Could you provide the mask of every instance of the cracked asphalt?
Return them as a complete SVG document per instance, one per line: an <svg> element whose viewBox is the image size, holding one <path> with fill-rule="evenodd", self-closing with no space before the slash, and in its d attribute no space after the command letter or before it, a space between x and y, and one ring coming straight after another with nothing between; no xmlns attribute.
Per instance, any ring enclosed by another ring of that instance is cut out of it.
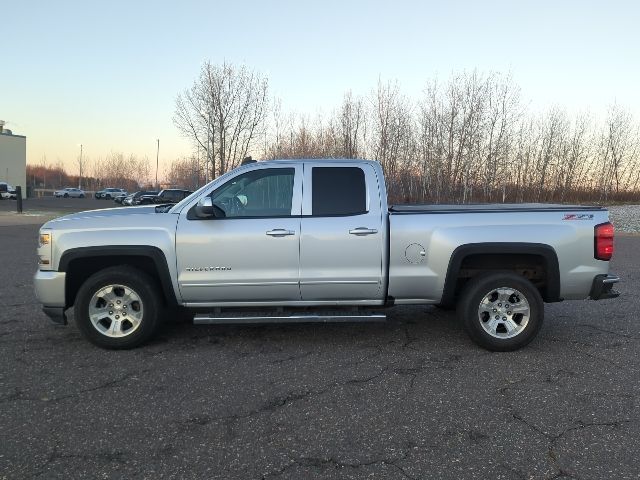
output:
<svg viewBox="0 0 640 480"><path fill-rule="evenodd" d="M129 351L102 351L83 339L74 325L55 327L42 313L33 293L37 224L0 226L0 267L2 271L0 334L0 478L45 478L377 479L474 478L513 479L545 478L608 479L639 478L640 424L638 391L640 386L639 263L640 237L619 237L611 270L623 277L620 299L597 302L583 301L546 305L546 323L537 339L526 349L509 353L489 353L472 344L457 323L454 314L429 307L394 308L385 324L254 326L235 327L167 325L155 340L145 347Z"/></svg>

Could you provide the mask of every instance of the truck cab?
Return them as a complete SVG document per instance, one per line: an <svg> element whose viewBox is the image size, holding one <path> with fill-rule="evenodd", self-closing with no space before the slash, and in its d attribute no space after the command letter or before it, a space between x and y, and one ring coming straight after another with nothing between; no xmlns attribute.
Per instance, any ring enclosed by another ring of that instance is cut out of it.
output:
<svg viewBox="0 0 640 480"><path fill-rule="evenodd" d="M373 164L366 162L340 162L339 166L328 162L263 162L250 165L230 178L220 182L218 186L181 211L176 232L176 252L179 289L186 306L222 306L250 302L264 304L332 304L383 305L386 293L386 273L383 269L387 259L386 194L384 182Z"/></svg>

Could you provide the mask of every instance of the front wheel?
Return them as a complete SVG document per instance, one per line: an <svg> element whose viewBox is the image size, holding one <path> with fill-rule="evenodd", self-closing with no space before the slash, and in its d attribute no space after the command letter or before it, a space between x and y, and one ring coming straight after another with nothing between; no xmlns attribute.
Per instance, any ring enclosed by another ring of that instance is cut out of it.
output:
<svg viewBox="0 0 640 480"><path fill-rule="evenodd" d="M65 193L64 196L64 198L68 198L69 197L68 193Z"/></svg>
<svg viewBox="0 0 640 480"><path fill-rule="evenodd" d="M79 197L79 198L83 199L81 198L85 198L85 195L84 194L80 194Z"/></svg>
<svg viewBox="0 0 640 480"><path fill-rule="evenodd" d="M542 326L544 317L544 304L538 289L526 278L510 272L500 272L479 275L470 280L465 287L458 301L457 314L465 330L474 342L490 351L510 351L519 349L533 340Z"/></svg>
<svg viewBox="0 0 640 480"><path fill-rule="evenodd" d="M75 309L75 317L78 328L89 341L103 348L122 349L137 347L151 338L160 324L159 315L161 308L161 303L156 284L151 277L139 270L128 266L116 266L99 271L87 279L78 292Z"/></svg>

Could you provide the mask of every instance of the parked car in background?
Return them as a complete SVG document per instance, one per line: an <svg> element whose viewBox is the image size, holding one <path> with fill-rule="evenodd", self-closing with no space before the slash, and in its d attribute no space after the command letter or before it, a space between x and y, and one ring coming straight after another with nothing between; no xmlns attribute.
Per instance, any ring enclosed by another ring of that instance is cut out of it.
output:
<svg viewBox="0 0 640 480"><path fill-rule="evenodd" d="M62 197L67 198L85 198L85 192L78 188L68 187L63 189L54 191L54 197L58 198Z"/></svg>
<svg viewBox="0 0 640 480"><path fill-rule="evenodd" d="M141 197L145 195L150 196L154 196L158 195L159 191L138 191L134 193L128 195L122 200L122 205L125 206L137 205L136 201Z"/></svg>
<svg viewBox="0 0 640 480"><path fill-rule="evenodd" d="M122 192L118 194L114 197L114 202L118 204L122 204L123 200L128 196L128 193L126 192Z"/></svg>
<svg viewBox="0 0 640 480"><path fill-rule="evenodd" d="M123 189L117 188L106 188L102 190L95 193L95 198L98 199L107 199L105 200L114 199L118 195L124 193L126 196L127 192Z"/></svg>
<svg viewBox="0 0 640 480"><path fill-rule="evenodd" d="M14 199L14 201L17 197L15 187L5 182L0 182L0 199Z"/></svg>
<svg viewBox="0 0 640 480"><path fill-rule="evenodd" d="M160 204L177 203L193 193L192 191L180 189L165 189L156 195L142 195L133 203L137 205L154 204Z"/></svg>

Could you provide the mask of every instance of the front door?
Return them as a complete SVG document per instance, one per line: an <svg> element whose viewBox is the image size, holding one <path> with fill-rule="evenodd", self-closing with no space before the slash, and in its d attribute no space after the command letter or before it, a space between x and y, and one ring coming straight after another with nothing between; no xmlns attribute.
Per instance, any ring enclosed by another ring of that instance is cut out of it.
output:
<svg viewBox="0 0 640 480"><path fill-rule="evenodd" d="M189 213L183 213L178 224L176 244L179 287L184 301L188 303L219 304L238 302L245 305L255 302L300 300L299 279L299 255L302 167L295 165L259 168L239 174L226 182L211 193L213 203L224 213L224 217L200 219Z"/></svg>

